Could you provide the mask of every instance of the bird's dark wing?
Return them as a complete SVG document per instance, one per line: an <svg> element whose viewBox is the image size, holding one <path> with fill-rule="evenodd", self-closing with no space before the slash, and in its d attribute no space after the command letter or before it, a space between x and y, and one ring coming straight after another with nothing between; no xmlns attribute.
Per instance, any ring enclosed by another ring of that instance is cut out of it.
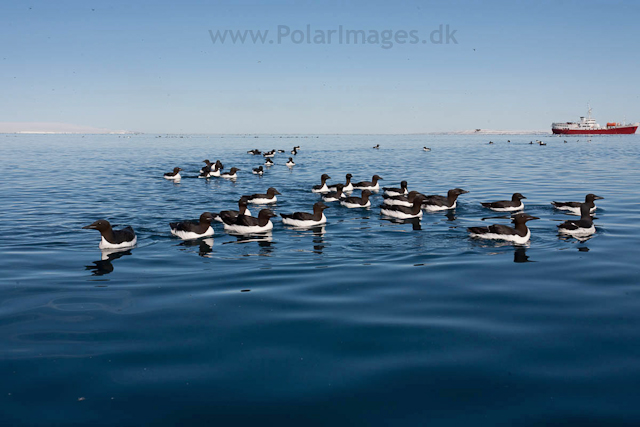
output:
<svg viewBox="0 0 640 427"><path fill-rule="evenodd" d="M258 224L258 218L253 217L244 215L238 215L236 218L235 223L236 225L247 226L257 226Z"/></svg>
<svg viewBox="0 0 640 427"><path fill-rule="evenodd" d="M557 202L553 201L552 204L557 207L566 207L579 208L581 203L579 202Z"/></svg>
<svg viewBox="0 0 640 427"><path fill-rule="evenodd" d="M344 199L344 202L355 204L362 204L362 198L353 196L354 197L348 197Z"/></svg>
<svg viewBox="0 0 640 427"><path fill-rule="evenodd" d="M195 229L199 224L189 221L181 221L183 222L171 223L170 224L171 229L178 231L190 232L195 231Z"/></svg>
<svg viewBox="0 0 640 427"><path fill-rule="evenodd" d="M132 241L135 237L135 233L132 227L128 226L120 230L113 230L114 242L110 243L118 244Z"/></svg>
<svg viewBox="0 0 640 427"><path fill-rule="evenodd" d="M313 220L313 214L304 212L296 212L292 214L292 218L296 220L300 220L304 221L309 220Z"/></svg>
<svg viewBox="0 0 640 427"><path fill-rule="evenodd" d="M489 227L470 227L467 229L470 233L477 234L484 234L489 233Z"/></svg>
<svg viewBox="0 0 640 427"><path fill-rule="evenodd" d="M509 226L500 224L495 224L488 227L490 233L500 234L507 235L514 235L518 234L515 229Z"/></svg>
<svg viewBox="0 0 640 427"><path fill-rule="evenodd" d="M512 201L497 201L495 202L491 202L481 203L483 207L494 208L508 208L516 206L516 204Z"/></svg>
<svg viewBox="0 0 640 427"><path fill-rule="evenodd" d="M441 206L448 206L448 198L444 196L438 195L430 195L424 200L422 204Z"/></svg>
<svg viewBox="0 0 640 427"><path fill-rule="evenodd" d="M371 182L362 181L364 182L359 182L352 185L355 187L368 187L373 186L373 183Z"/></svg>

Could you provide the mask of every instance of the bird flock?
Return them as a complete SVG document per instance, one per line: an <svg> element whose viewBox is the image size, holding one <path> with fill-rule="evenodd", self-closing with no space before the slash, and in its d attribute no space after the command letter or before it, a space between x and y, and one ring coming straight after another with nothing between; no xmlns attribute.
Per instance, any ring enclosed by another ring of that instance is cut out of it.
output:
<svg viewBox="0 0 640 427"><path fill-rule="evenodd" d="M332 185L326 183L332 178L327 174L321 174L319 184L309 187L310 191L319 195L321 199L312 206L312 212L280 213L282 224L297 228L310 228L325 225L327 221L324 211L329 208L328 204L337 203L348 209L370 208L372 204L371 196L382 189L382 202L379 207L381 216L397 220L420 220L425 212L445 211L456 208L458 197L469 192L460 188L453 188L444 195L427 195L409 188L408 182L404 179L398 187L380 187L381 176L374 174L370 181L352 182L353 175L349 173L345 177L345 182ZM265 233L273 229L272 219L278 216L267 206L277 202L277 196L282 194L271 186L266 192L242 196L238 201L238 210L225 210L217 213L203 212L197 221L169 222L170 234L184 240L205 238L214 234L213 221L220 222L227 233L238 235L247 235ZM531 232L525 223L538 218L523 212L525 195L514 193L512 199L480 203L484 208L498 212L512 213L510 217L514 227L502 224L467 228L470 237L476 238L508 241L517 244L525 244L530 240ZM551 202L555 209L574 215L580 215L579 219L565 221L557 226L559 233L579 238L587 237L596 232L592 216L596 209L595 201L603 198L591 193L586 195L584 202ZM120 249L134 247L138 240L131 226L115 231L107 220L101 219L82 228L98 230L101 234L100 249ZM204 167L199 171L199 178L219 177L225 179L236 180L240 169L233 167L227 172L219 159L214 164L206 158ZM278 153L285 153L284 149L261 152L256 149L246 152L255 156L262 155L266 163L252 169L253 174L263 176L266 167L274 164L272 158ZM176 166L172 171L164 174L164 179L180 182L182 168ZM249 210L249 204L263 207L254 217ZM290 169L296 165L290 156L286 164ZM291 151L291 155L297 155L301 147L296 145ZM356 190L360 191L360 196L351 194ZM379 150L379 144L372 148ZM431 151L426 146L423 151Z"/></svg>

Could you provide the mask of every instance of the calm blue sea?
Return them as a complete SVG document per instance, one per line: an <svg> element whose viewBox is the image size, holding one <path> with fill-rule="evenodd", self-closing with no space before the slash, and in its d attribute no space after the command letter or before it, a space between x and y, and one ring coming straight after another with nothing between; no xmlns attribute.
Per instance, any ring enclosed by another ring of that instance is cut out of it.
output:
<svg viewBox="0 0 640 427"><path fill-rule="evenodd" d="M640 425L640 135L562 138L536 135L289 136L109 135L0 135L0 156L2 160L0 242L0 425L360 425L498 426L559 425ZM238 197L276 187L281 193L275 212L309 211L319 197L309 191L324 172L340 183L348 172L359 182L379 173L391 187L406 179L410 188L429 194L443 194L455 186L469 190L451 213L426 213L419 226L380 219L378 194L371 209L351 210L336 205L326 211L328 223L323 230L292 230L277 220L270 237L244 240L227 234L217 222L213 241L185 243L169 234L169 221L197 218L202 212L236 208ZM529 223L533 237L526 248L470 239L465 227L509 221L483 218L501 215L482 209L479 202L507 199L515 191L526 195L526 212L542 218ZM585 242L559 237L555 226L569 217L551 208L550 201L582 200L590 191L605 198L598 203L595 236ZM132 225L138 234L137 248L102 259L98 232L81 228L102 217L116 226ZM237 182L196 179L205 158L241 168ZM261 178L250 173L262 160L245 153L251 149L286 149ZM179 185L161 177L176 165L186 169ZM292 171L284 165L294 144L302 147ZM541 137L548 146L529 145Z"/></svg>

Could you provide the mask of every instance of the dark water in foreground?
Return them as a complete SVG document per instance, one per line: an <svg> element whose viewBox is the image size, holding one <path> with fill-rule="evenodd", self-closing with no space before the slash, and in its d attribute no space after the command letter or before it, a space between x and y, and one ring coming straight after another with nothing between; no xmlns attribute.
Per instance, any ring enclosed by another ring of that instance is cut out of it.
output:
<svg viewBox="0 0 640 427"><path fill-rule="evenodd" d="M258 425L265 422L283 425L640 425L639 389L640 379L640 136L561 139L546 136L547 147L528 145L535 136L327 136L300 138L219 136L174 138L99 136L0 136L0 157L5 165L0 194L3 209L0 238L0 425L108 425L179 424ZM213 242L184 243L169 234L168 221L196 218L201 212L233 208L239 196L276 187L281 193L276 212L308 211L318 197L308 191L324 171L341 183L348 171L361 181L378 172L389 186L407 178L410 188L438 195L455 186L469 190L452 214L426 214L419 228L380 219L378 195L371 210L350 210L336 205L326 212L329 222L323 230L294 231L277 221L268 239L244 241L228 235L216 224ZM468 239L465 228L495 214L481 208L479 202L504 199L517 190L527 196L526 212L542 219L530 223L533 238L527 248ZM588 191L606 198L598 203L596 236L585 242L557 237L556 224L569 217L551 209L550 200L581 200ZM132 225L138 233L138 247L102 261L98 233L80 228L102 217L117 225ZM194 179L204 157L243 169L237 182ZM262 179L249 173L261 160L244 153L249 149L286 148ZM161 179L176 164L186 170L180 185ZM293 145L303 146L292 172L283 166Z"/></svg>

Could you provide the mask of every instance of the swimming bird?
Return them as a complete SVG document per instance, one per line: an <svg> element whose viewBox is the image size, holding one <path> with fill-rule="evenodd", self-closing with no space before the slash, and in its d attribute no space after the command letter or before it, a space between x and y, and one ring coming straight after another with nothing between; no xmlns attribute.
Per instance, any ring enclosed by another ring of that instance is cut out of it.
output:
<svg viewBox="0 0 640 427"><path fill-rule="evenodd" d="M266 158L274 157L275 155L275 150L275 149L268 152L263 153L263 156Z"/></svg>
<svg viewBox="0 0 640 427"><path fill-rule="evenodd" d="M258 174L256 175L262 176L264 172L263 166L259 166L258 168L253 168L253 174Z"/></svg>
<svg viewBox="0 0 640 427"><path fill-rule="evenodd" d="M526 224L527 221L539 219L538 217L534 217L525 213L519 213L514 216L513 221L516 227L512 227L500 224L496 224L485 227L470 227L467 229L471 237L474 237L486 239L493 239L510 241L519 244L523 244L529 241L531 233Z"/></svg>
<svg viewBox="0 0 640 427"><path fill-rule="evenodd" d="M267 232L273 228L273 224L269 219L276 216L274 212L268 209L262 209L259 213L258 218L244 215L239 215L232 219L223 218L224 229L229 232L239 234L250 234Z"/></svg>
<svg viewBox="0 0 640 427"><path fill-rule="evenodd" d="M233 167L232 167L229 172L225 172L220 174L220 177L227 179L236 179L237 177L237 171L240 171L240 169Z"/></svg>
<svg viewBox="0 0 640 427"><path fill-rule="evenodd" d="M426 196L416 191L410 191L406 196L402 195L394 196L389 196L383 193L383 204L390 206L402 206L411 207L416 196L420 195L426 198Z"/></svg>
<svg viewBox="0 0 640 427"><path fill-rule="evenodd" d="M392 205L392 206L384 204L381 207L381 214L389 217L401 219L419 218L423 216L423 213L421 207L424 197L423 195L417 195L414 199L411 207L402 206L398 205Z"/></svg>
<svg viewBox="0 0 640 427"><path fill-rule="evenodd" d="M352 174L348 173L347 175L346 173L346 181L344 185L343 186L342 191L346 192L350 192L353 191L353 185L351 182ZM337 185L335 185L330 187L329 188L330 191L337 191Z"/></svg>
<svg viewBox="0 0 640 427"><path fill-rule="evenodd" d="M326 183L327 180L332 178L326 174L321 175L321 183L322 184L313 186L312 191L312 192L317 193L322 193L329 192L329 189Z"/></svg>
<svg viewBox="0 0 640 427"><path fill-rule="evenodd" d="M494 144L494 142L493 141L489 141L489 144Z"/></svg>
<svg viewBox="0 0 640 427"><path fill-rule="evenodd" d="M296 155L297 155L297 149L298 148L294 147L291 152L291 154Z"/></svg>
<svg viewBox="0 0 640 427"><path fill-rule="evenodd" d="M272 166L274 163L270 158L266 158L266 160L264 164L264 165L268 166Z"/></svg>
<svg viewBox="0 0 640 427"><path fill-rule="evenodd" d="M178 173L184 169L178 168L180 167L175 167L172 172L168 172L164 174L164 178L170 180L176 180L176 181L181 179L180 173Z"/></svg>
<svg viewBox="0 0 640 427"><path fill-rule="evenodd" d="M372 148L374 149L379 149L380 148L380 144L377 144L377 145Z"/></svg>
<svg viewBox="0 0 640 427"><path fill-rule="evenodd" d="M255 194L247 196L243 196L247 201L248 203L257 204L272 204L277 202L277 198L276 195L281 195L274 187L270 187L265 194Z"/></svg>
<svg viewBox="0 0 640 427"><path fill-rule="evenodd" d="M221 160L217 160L213 168L209 174L210 177L220 177L222 169L224 168L223 164L219 161Z"/></svg>
<svg viewBox="0 0 640 427"><path fill-rule="evenodd" d="M340 201L341 205L342 205L348 208L360 208L372 206L370 201L368 197L372 194L370 190L362 190L361 197L351 196L353 197L348 197Z"/></svg>
<svg viewBox="0 0 640 427"><path fill-rule="evenodd" d="M353 184L353 188L356 189L375 191L379 190L379 186L378 181L384 179L377 175L373 175L372 180L373 181L364 181L356 183Z"/></svg>
<svg viewBox="0 0 640 427"><path fill-rule="evenodd" d="M322 197L325 202L331 202L338 201L342 198L346 196L343 195L343 191L344 185L342 184L337 184L336 187L336 191L331 192L327 193L324 195Z"/></svg>
<svg viewBox="0 0 640 427"><path fill-rule="evenodd" d="M557 209L561 210L568 211L573 214L580 215L581 202L558 202L554 201L550 203ZM594 212L596 209L595 200L599 200L604 198L591 193L586 195L584 203L588 205L590 209L590 212Z"/></svg>
<svg viewBox="0 0 640 427"><path fill-rule="evenodd" d="M447 196L435 195L428 195L423 203L423 208L429 211L437 211L451 209L456 208L457 204L457 199L459 195L468 193L468 191L459 188L448 190Z"/></svg>
<svg viewBox="0 0 640 427"><path fill-rule="evenodd" d="M82 227L84 229L94 229L99 231L101 235L101 241L99 245L99 249L113 249L128 248L136 245L137 241L137 237L132 227L128 226L119 230L113 230L111 224L106 220L100 219L89 225Z"/></svg>
<svg viewBox="0 0 640 427"><path fill-rule="evenodd" d="M542 146L546 146L547 144L545 142L539 141L539 145Z"/></svg>
<svg viewBox="0 0 640 427"><path fill-rule="evenodd" d="M295 166L295 163L291 157L288 158L290 159L286 162L286 166L288 167L292 167Z"/></svg>
<svg viewBox="0 0 640 427"><path fill-rule="evenodd" d="M425 146L424 148L423 146L423 151L427 152L431 151L431 148L429 148Z"/></svg>
<svg viewBox="0 0 640 427"><path fill-rule="evenodd" d="M327 223L327 220L323 212L328 206L321 202L318 202L313 205L313 213L301 212L296 212L292 214L281 214L283 224L299 227L311 227Z"/></svg>
<svg viewBox="0 0 640 427"><path fill-rule="evenodd" d="M261 151L257 149L255 149L247 151L248 154L257 155L261 154Z"/></svg>
<svg viewBox="0 0 640 427"><path fill-rule="evenodd" d="M523 209L524 205L521 200L527 198L519 193L513 193L511 201L482 202L482 206L499 212L508 212L517 211Z"/></svg>
<svg viewBox="0 0 640 427"><path fill-rule="evenodd" d="M404 195L408 194L408 190L407 188L408 184L405 180L401 181L400 188L384 187L383 188L384 194L388 195L389 196L395 196Z"/></svg>
<svg viewBox="0 0 640 427"><path fill-rule="evenodd" d="M285 150L279 149L276 151L279 153L285 153Z"/></svg>
<svg viewBox="0 0 640 427"><path fill-rule="evenodd" d="M209 170L212 170L214 166L210 161L211 160L205 159L207 160L203 160L203 163L207 164L205 166L205 167L201 168L200 173L202 174L206 167L210 167L209 168Z"/></svg>
<svg viewBox="0 0 640 427"><path fill-rule="evenodd" d="M209 178L211 172L211 168L209 166L204 166L200 171L200 175L199 173L198 178Z"/></svg>
<svg viewBox="0 0 640 427"><path fill-rule="evenodd" d="M213 235L215 230L211 227L211 223L215 217L209 212L205 212L200 215L199 222L186 221L170 223L171 234L185 240L190 240Z"/></svg>
<svg viewBox="0 0 640 427"><path fill-rule="evenodd" d="M580 214L581 216L579 220L568 220L559 225L558 226L558 231L562 234L566 234L578 237L584 237L592 234L596 231L591 214L591 207L586 203L582 203L580 207Z"/></svg>
<svg viewBox="0 0 640 427"><path fill-rule="evenodd" d="M234 210L228 210L222 211L217 214L213 214L214 220L220 222L224 222L224 218L230 221L234 219L239 215L252 216L248 208L247 210L247 203L248 203L246 198L242 197L238 202L239 209L238 211Z"/></svg>

